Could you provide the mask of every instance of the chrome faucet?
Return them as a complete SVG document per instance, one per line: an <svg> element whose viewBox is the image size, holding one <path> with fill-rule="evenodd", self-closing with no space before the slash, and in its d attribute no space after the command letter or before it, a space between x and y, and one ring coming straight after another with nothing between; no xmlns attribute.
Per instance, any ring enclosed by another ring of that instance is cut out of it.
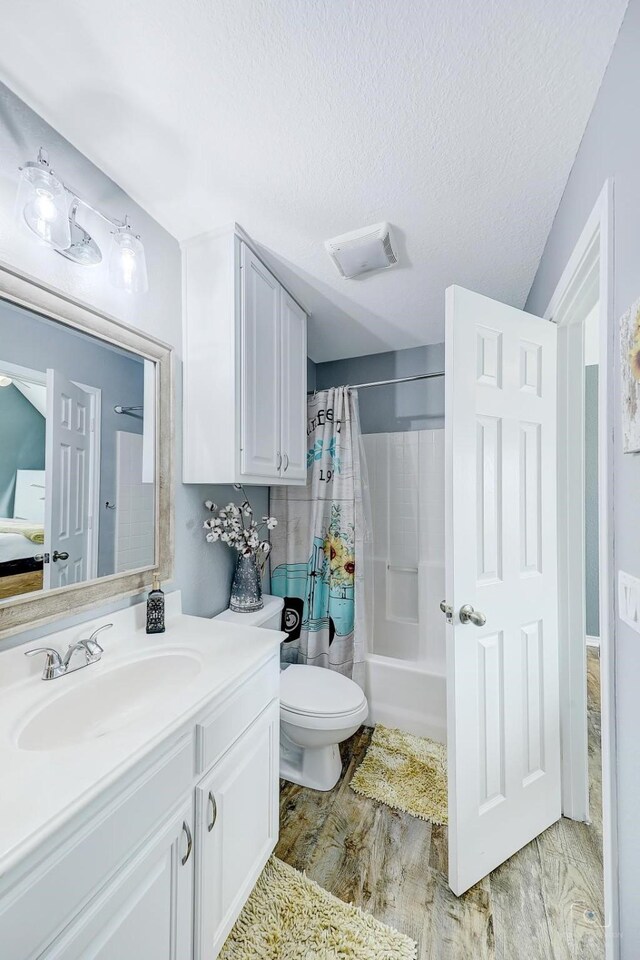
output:
<svg viewBox="0 0 640 960"><path fill-rule="evenodd" d="M103 648L96 639L97 635L103 631L111 628L114 624L110 623L102 626L93 631L89 638L80 640L70 645L63 657L55 648L49 647L35 648L25 652L25 656L30 657L40 653L46 653L46 658L42 676L43 680L55 679L85 667L100 660L103 652ZM71 667L71 662L77 652L84 652L84 660L76 665Z"/></svg>

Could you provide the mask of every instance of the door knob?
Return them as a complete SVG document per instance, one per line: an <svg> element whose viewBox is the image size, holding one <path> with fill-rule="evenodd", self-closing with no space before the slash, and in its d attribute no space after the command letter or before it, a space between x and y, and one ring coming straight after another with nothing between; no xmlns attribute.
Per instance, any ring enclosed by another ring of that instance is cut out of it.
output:
<svg viewBox="0 0 640 960"><path fill-rule="evenodd" d="M460 622L464 624L471 623L479 627L486 625L486 618L484 614L474 609L470 604L465 604L460 609L459 614Z"/></svg>
<svg viewBox="0 0 640 960"><path fill-rule="evenodd" d="M453 612L452 607L443 600L439 605L441 610L446 616L447 620L451 620Z"/></svg>
<svg viewBox="0 0 640 960"><path fill-rule="evenodd" d="M69 552L61 552L54 550L52 558L55 563L58 560L69 560Z"/></svg>

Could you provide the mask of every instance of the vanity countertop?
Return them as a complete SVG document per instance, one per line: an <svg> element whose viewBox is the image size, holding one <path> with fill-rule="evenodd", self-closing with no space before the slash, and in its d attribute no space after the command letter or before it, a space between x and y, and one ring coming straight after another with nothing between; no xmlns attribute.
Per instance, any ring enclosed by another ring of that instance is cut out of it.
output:
<svg viewBox="0 0 640 960"><path fill-rule="evenodd" d="M274 631L182 615L179 594L167 596L167 632L151 637L144 632L144 603L0 653L0 878L122 775L218 696L224 695L271 657L275 655L284 634ZM104 652L101 661L54 680L41 681L43 658L24 658L25 650L50 644L64 651L65 645L88 635L94 627L111 621L115 627L99 636ZM43 724L33 723L43 709L52 710L66 732L67 742L55 743L56 733ZM66 719L63 698L69 698L70 716ZM45 749L39 749L39 736L50 741ZM95 715L101 703L102 715L97 722ZM113 711L105 710L113 697ZM133 708L126 698L133 697Z"/></svg>

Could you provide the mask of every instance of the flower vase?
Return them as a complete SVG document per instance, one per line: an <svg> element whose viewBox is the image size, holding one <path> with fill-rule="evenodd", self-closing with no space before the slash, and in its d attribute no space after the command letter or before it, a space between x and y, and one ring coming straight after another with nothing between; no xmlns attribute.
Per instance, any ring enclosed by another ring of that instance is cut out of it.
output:
<svg viewBox="0 0 640 960"><path fill-rule="evenodd" d="M259 571L255 554L246 556L240 553L237 559L235 571L231 589L230 602L230 610L240 613L257 611L263 608L264 604L262 593L261 575Z"/></svg>

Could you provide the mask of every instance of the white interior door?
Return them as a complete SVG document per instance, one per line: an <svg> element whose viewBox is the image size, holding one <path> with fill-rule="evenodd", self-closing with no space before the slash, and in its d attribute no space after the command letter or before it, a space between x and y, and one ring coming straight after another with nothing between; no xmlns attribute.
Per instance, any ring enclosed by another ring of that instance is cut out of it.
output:
<svg viewBox="0 0 640 960"><path fill-rule="evenodd" d="M297 480L306 480L307 470L306 458L307 450L306 436L307 384L307 342L306 329L307 317L302 309L285 290L281 287L281 334L282 364L280 376L282 403L282 453L283 457L281 473L284 479Z"/></svg>
<svg viewBox="0 0 640 960"><path fill-rule="evenodd" d="M90 482L91 416L90 395L68 380L57 370L47 369L46 463L45 522L45 549L50 561L44 565L44 587L57 587L80 582L87 579L90 504L89 500Z"/></svg>
<svg viewBox="0 0 640 960"><path fill-rule="evenodd" d="M445 452L446 470L446 602L452 611L447 630L447 727L449 762L449 884L458 896L561 817L557 602L556 462L556 325L456 286L448 288L446 296L446 384ZM472 620L465 617L465 606L473 607Z"/></svg>

